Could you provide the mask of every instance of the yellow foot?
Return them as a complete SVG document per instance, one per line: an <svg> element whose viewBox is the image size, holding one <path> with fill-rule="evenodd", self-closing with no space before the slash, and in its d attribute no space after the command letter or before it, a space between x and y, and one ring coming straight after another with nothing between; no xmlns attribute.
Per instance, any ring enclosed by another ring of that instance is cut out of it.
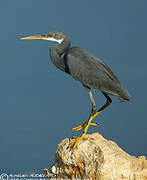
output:
<svg viewBox="0 0 147 180"><path fill-rule="evenodd" d="M73 148L75 148L79 142L83 139L86 139L86 134L88 129L90 125L95 126L99 125L96 123L91 123L91 121L102 111L98 111L100 112L96 112L92 117L91 115L90 119L81 125L77 127L71 129L77 131L78 131L84 128L84 131L81 137L75 137L74 135L73 139L76 139L72 141L67 148L68 149L70 149L73 145Z"/></svg>
<svg viewBox="0 0 147 180"><path fill-rule="evenodd" d="M70 129L73 130L78 131L83 129L88 125L88 121L86 121L86 122L82 124L79 126L72 128ZM96 123L89 123L89 125L94 126L98 126L100 124Z"/></svg>
<svg viewBox="0 0 147 180"><path fill-rule="evenodd" d="M86 139L86 136L84 132L82 135L83 136L77 137L73 136L72 139L76 139L72 141L67 148L67 149L71 149L72 145L74 149L75 148L79 142L83 139Z"/></svg>

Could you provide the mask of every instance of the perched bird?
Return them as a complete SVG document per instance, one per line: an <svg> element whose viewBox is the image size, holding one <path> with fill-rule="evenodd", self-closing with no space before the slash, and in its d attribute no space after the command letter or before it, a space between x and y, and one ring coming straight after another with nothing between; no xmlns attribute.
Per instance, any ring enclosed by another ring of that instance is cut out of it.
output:
<svg viewBox="0 0 147 180"><path fill-rule="evenodd" d="M130 96L127 90L121 85L119 80L118 79L109 67L102 61L98 58L85 50L79 47L70 47L70 40L68 36L64 33L56 30L56 31L51 32L44 35L42 35L26 37L21 38L21 40L38 39L40 39L57 42L57 44L52 46L50 49L50 56L52 61L55 66L66 73L70 75L76 80L80 82L84 86L87 91L89 95L92 106L92 109L89 117L87 121L81 125L71 129L77 131L83 129L85 129L80 137L73 137L74 140L68 145L70 149L73 145L74 149L76 146L81 140L86 138L86 134L89 126L92 125L96 126L98 124L90 122L113 101L111 99L108 95L109 94L113 96L115 96L122 102L126 100L130 100ZM96 105L92 95L91 88L95 89L100 90L107 100L105 104L100 108L96 111Z"/></svg>

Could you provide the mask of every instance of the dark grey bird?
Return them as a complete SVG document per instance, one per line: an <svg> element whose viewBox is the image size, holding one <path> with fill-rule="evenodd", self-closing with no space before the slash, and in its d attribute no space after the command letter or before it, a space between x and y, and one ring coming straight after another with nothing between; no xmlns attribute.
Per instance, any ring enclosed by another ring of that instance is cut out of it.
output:
<svg viewBox="0 0 147 180"><path fill-rule="evenodd" d="M110 99L109 94L116 97L122 102L126 100L130 100L130 95L127 90L126 90L112 71L106 64L98 58L87 51L79 47L70 47L70 40L68 36L64 33L59 31L54 31L44 35L25 37L20 39L22 40L33 39L41 39L45 40L54 41L58 43L50 48L50 56L52 61L55 66L66 73L71 75L74 79L82 83L89 95L92 106L92 109L89 118L86 122L79 126L71 129L77 131L83 129L84 129L82 136L78 137L72 137L75 139L69 146L70 149L74 144L74 149L80 140L86 138L86 134L89 126L92 125L97 125L97 123L91 123L92 120L112 102L111 97ZM92 95L91 88L95 89L100 90L105 97L107 101L106 102L103 106L96 111L96 105Z"/></svg>

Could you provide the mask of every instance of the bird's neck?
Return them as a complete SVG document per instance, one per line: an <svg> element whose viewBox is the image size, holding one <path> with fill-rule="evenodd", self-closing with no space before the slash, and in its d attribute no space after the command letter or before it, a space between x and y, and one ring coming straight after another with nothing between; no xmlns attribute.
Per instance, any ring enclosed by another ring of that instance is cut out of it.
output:
<svg viewBox="0 0 147 180"><path fill-rule="evenodd" d="M61 44L56 44L58 45L53 46L59 56L60 56L66 52L70 47L70 41L67 37L65 40L63 40Z"/></svg>
<svg viewBox="0 0 147 180"><path fill-rule="evenodd" d="M66 52L70 47L70 41L68 38L61 43L62 44L55 45L50 48L50 56L53 63L56 67L65 72L66 72L66 69L64 61L62 57L62 54L66 53Z"/></svg>

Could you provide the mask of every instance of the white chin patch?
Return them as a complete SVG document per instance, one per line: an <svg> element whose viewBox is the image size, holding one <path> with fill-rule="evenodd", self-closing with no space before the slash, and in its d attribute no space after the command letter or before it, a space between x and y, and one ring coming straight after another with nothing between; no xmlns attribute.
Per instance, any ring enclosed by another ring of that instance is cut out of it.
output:
<svg viewBox="0 0 147 180"><path fill-rule="evenodd" d="M49 38L45 39L45 40L57 42L60 44L62 43L64 39L59 39L59 40L52 38L47 37Z"/></svg>

